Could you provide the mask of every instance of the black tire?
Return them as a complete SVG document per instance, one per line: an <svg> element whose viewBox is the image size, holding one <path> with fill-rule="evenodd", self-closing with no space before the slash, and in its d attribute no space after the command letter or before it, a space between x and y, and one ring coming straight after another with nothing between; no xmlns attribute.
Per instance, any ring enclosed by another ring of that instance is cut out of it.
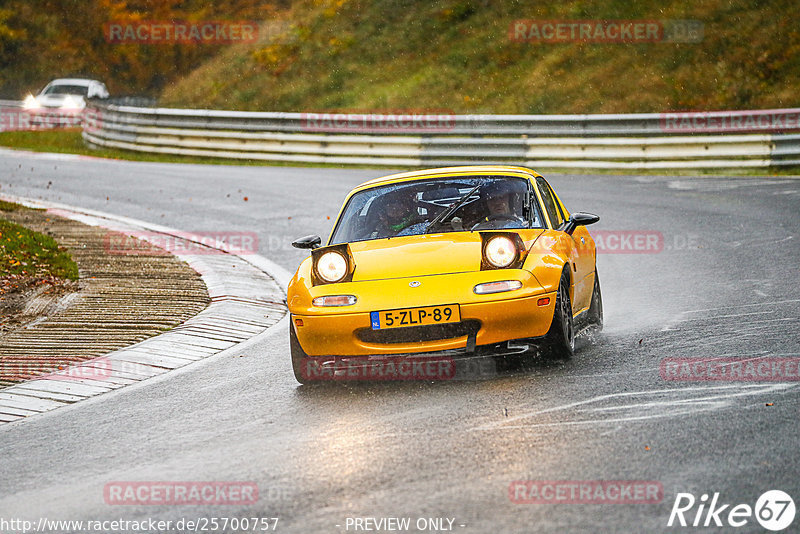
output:
<svg viewBox="0 0 800 534"><path fill-rule="evenodd" d="M595 279L591 303L587 315L587 320L593 331L598 332L602 331L603 327L603 312L602 297L598 273L595 269Z"/></svg>
<svg viewBox="0 0 800 534"><path fill-rule="evenodd" d="M575 333L571 302L569 294L569 275L565 269L562 274L557 294L553 320L550 328L544 339L543 349L547 356L559 359L568 359L574 355L575 339Z"/></svg>
<svg viewBox="0 0 800 534"><path fill-rule="evenodd" d="M289 341L292 365L294 374L297 381L301 384L307 384L315 381L310 379L302 373L302 367L307 358L309 357L302 348L297 337L294 329L294 325L290 323L289 328Z"/></svg>

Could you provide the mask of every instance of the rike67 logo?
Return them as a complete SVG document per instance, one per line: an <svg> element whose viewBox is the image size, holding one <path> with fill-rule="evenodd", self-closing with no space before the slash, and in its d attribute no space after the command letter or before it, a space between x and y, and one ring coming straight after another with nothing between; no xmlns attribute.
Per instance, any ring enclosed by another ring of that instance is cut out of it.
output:
<svg viewBox="0 0 800 534"><path fill-rule="evenodd" d="M678 526L683 527L732 527L736 528L744 526L751 522L753 518L765 529L776 532L788 528L794 521L796 510L794 501L788 494L780 490L771 490L764 493L757 499L754 508L747 504L739 504L735 505L721 502L719 493L715 492L709 502L709 494L702 494L698 501L692 493L677 493L667 524L668 527Z"/></svg>

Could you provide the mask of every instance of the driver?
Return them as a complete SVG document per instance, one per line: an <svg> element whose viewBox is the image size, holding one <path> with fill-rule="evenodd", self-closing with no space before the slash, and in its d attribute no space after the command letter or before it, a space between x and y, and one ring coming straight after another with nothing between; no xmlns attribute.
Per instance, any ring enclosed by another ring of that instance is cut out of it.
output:
<svg viewBox="0 0 800 534"><path fill-rule="evenodd" d="M523 221L519 214L515 209L518 204L518 192L514 190L513 185L506 180L498 180L484 187L481 193L481 197L485 206L485 217L478 222L478 225L486 225L495 228L519 228Z"/></svg>
<svg viewBox="0 0 800 534"><path fill-rule="evenodd" d="M377 213L378 218L372 236L374 238L389 237L393 237L416 221L418 215L415 206L414 199L415 193L411 190L398 190L386 194L383 200L381 208Z"/></svg>

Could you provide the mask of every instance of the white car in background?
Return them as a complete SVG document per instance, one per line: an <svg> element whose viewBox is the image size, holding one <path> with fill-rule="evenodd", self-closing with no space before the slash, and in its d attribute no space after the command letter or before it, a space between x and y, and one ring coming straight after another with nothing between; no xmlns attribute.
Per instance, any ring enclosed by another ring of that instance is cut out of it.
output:
<svg viewBox="0 0 800 534"><path fill-rule="evenodd" d="M37 96L29 95L24 102L24 108L29 111L46 110L79 111L86 107L86 98L97 98L104 99L109 97L109 93L104 83L96 80L75 78L64 78L51 81Z"/></svg>

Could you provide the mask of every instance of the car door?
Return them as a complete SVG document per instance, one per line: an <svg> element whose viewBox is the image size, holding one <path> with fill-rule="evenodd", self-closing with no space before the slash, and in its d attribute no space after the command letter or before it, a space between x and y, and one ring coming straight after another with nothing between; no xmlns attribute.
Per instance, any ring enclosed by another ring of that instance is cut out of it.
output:
<svg viewBox="0 0 800 534"><path fill-rule="evenodd" d="M543 177L537 177L536 182L544 207L553 228L561 233L560 237L566 245L564 248L568 250L568 256L572 273L573 287L572 303L573 313L577 313L588 308L590 303L593 289L594 255L594 249L593 242L585 227L580 226L570 235L562 231L569 216L548 182Z"/></svg>

